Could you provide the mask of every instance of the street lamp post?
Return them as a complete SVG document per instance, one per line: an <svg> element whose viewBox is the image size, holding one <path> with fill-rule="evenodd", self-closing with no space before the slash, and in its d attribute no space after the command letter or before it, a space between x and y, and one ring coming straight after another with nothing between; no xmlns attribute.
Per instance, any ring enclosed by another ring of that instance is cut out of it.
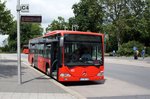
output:
<svg viewBox="0 0 150 99"><path fill-rule="evenodd" d="M20 6L20 0L17 0L17 52L18 66L18 84L21 84L22 81L21 76L21 59L20 46L20 9L21 11Z"/></svg>

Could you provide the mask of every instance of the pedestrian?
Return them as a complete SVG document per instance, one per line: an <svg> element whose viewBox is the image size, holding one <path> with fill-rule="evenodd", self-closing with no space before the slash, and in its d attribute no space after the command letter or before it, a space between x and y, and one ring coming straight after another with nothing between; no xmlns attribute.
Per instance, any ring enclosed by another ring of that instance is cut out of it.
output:
<svg viewBox="0 0 150 99"><path fill-rule="evenodd" d="M139 51L136 49L134 52L134 59L138 59Z"/></svg>
<svg viewBox="0 0 150 99"><path fill-rule="evenodd" d="M136 59L138 59L139 53L138 49L137 51L136 49Z"/></svg>
<svg viewBox="0 0 150 99"><path fill-rule="evenodd" d="M143 58L144 60L145 56L145 48L144 48L141 53L141 55Z"/></svg>
<svg viewBox="0 0 150 99"><path fill-rule="evenodd" d="M136 50L134 52L134 59L136 60L137 59Z"/></svg>
<svg viewBox="0 0 150 99"><path fill-rule="evenodd" d="M115 50L113 50L113 56L117 55L116 54Z"/></svg>
<svg viewBox="0 0 150 99"><path fill-rule="evenodd" d="M138 59L137 53L138 55L137 48L136 46L133 47L134 55L134 59Z"/></svg>

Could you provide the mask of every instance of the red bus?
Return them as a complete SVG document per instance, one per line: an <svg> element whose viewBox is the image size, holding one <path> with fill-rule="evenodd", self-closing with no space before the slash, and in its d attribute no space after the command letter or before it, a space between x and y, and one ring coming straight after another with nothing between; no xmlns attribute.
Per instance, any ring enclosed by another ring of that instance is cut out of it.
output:
<svg viewBox="0 0 150 99"><path fill-rule="evenodd" d="M28 45L23 45L23 49L22 53L27 54L29 53Z"/></svg>
<svg viewBox="0 0 150 99"><path fill-rule="evenodd" d="M37 68L53 78L61 82L72 81L89 81L100 80L104 80L104 35L99 33L86 32L72 31L60 31L62 30L58 31L49 32L43 36L38 38L32 39L29 42L29 53L28 60L31 65Z"/></svg>

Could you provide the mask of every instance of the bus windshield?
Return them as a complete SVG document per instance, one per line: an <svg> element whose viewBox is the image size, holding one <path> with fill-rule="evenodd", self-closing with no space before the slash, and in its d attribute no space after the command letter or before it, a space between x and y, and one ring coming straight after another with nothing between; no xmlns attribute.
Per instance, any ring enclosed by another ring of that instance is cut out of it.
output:
<svg viewBox="0 0 150 99"><path fill-rule="evenodd" d="M69 36L69 39L65 38L64 47L65 54L64 57L65 65L70 66L91 66L96 65L94 66L99 66L103 64L102 59L102 44L100 36L87 36L86 34L86 38L84 35L83 37L83 39L81 35L77 35L75 36Z"/></svg>

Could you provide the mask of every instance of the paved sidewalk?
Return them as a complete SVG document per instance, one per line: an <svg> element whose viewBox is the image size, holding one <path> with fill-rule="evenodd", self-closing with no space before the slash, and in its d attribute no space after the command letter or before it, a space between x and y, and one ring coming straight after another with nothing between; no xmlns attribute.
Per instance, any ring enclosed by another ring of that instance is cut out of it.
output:
<svg viewBox="0 0 150 99"><path fill-rule="evenodd" d="M127 64L131 66L138 66L142 67L140 66L145 67L150 67L150 57L146 57L145 59L142 59L140 56L138 60L135 60L131 57L105 57L104 59L105 63L110 63L123 65Z"/></svg>
<svg viewBox="0 0 150 99"><path fill-rule="evenodd" d="M0 99L73 99L82 98L73 94L65 89L65 85L64 87L59 87L62 86L57 83L57 82L41 73L40 73L26 65L22 63L22 84L20 85L18 84L17 67L17 62L14 58L13 60L8 58L10 56L7 56L7 57L0 54Z"/></svg>
<svg viewBox="0 0 150 99"><path fill-rule="evenodd" d="M110 56L105 56L105 58L114 59L129 60L132 61L132 60L138 61L142 61L148 63L150 63L150 57L146 57L143 59L142 57L138 57L138 58L139 59L135 60L133 56L128 57L124 56L119 57L115 56L116 57Z"/></svg>

